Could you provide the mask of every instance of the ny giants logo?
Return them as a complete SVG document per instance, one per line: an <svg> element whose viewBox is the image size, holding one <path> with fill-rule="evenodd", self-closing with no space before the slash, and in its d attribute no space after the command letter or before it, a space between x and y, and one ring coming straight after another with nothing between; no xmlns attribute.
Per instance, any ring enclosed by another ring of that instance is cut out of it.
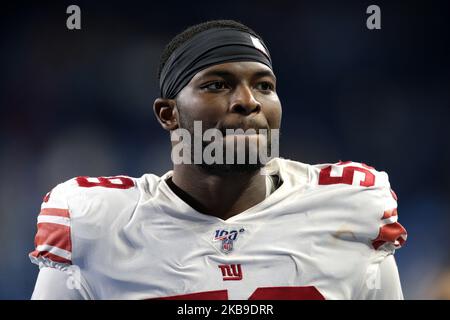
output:
<svg viewBox="0 0 450 320"><path fill-rule="evenodd" d="M228 254L229 253L233 250L234 243L237 239L238 235L239 234L245 231L244 228L240 228L242 229L227 231L229 230L221 229L215 230L215 234L213 240L214 241L221 241L221 248L220 246L221 251Z"/></svg>
<svg viewBox="0 0 450 320"><path fill-rule="evenodd" d="M223 279L223 281L227 281L234 280L234 281L243 279L243 275L242 271L241 264L230 264L228 265L220 265L218 266L221 271Z"/></svg>

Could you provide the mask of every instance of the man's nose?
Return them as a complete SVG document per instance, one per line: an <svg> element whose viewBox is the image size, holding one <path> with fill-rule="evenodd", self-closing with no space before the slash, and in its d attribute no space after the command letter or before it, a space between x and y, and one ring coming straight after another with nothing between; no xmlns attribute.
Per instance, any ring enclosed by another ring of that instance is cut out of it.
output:
<svg viewBox="0 0 450 320"><path fill-rule="evenodd" d="M251 89L246 85L240 85L236 87L234 94L233 93L230 108L231 112L238 113L244 115L248 115L254 112L258 112L261 110L261 106L259 102L254 97Z"/></svg>

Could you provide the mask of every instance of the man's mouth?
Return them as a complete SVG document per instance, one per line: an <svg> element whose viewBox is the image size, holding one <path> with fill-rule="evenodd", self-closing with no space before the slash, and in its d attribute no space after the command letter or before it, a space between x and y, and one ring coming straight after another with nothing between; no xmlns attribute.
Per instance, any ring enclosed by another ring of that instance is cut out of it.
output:
<svg viewBox="0 0 450 320"><path fill-rule="evenodd" d="M269 133L269 129L265 128L225 128L227 129L222 129L221 132L223 136L241 136L239 135L247 136L263 134L267 134Z"/></svg>
<svg viewBox="0 0 450 320"><path fill-rule="evenodd" d="M220 130L223 136L230 135L247 135L262 134L266 134L268 133L270 129L266 126L262 126L253 124L249 125L243 125L229 126L221 127Z"/></svg>

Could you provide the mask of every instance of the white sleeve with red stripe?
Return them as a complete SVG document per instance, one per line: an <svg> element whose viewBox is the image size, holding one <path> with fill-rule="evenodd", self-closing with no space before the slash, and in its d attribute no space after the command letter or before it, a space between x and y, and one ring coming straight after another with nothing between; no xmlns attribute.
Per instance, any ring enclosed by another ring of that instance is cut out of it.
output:
<svg viewBox="0 0 450 320"><path fill-rule="evenodd" d="M35 250L29 254L31 261L41 267L51 267L63 270L72 264L72 251L71 228L71 218L67 200L68 193L73 189L73 179L57 186L45 196L37 220L37 233L35 237Z"/></svg>
<svg viewBox="0 0 450 320"><path fill-rule="evenodd" d="M331 187L342 186L344 192L350 189L359 191L359 197L352 200L354 203L348 206L354 210L347 210L353 215L349 217L346 212L341 212L342 220L349 219L351 224L359 226L354 228L354 234L357 236L362 234L365 241L369 235L369 241L374 249L387 252L392 252L403 245L407 237L406 229L397 221L398 217L397 212L397 197L390 187L389 177L386 172L378 171L374 168L363 163L347 161L331 164L316 165L312 173L312 179L317 179L318 185L322 187ZM350 195L347 191L346 196Z"/></svg>
<svg viewBox="0 0 450 320"><path fill-rule="evenodd" d="M404 244L407 238L407 231L398 221L397 202L398 198L394 191L391 189L387 174L384 172L380 172L377 178L382 181L383 188L381 188L381 196L383 200L383 212L380 212L380 217L377 224L378 230L378 234L376 238L372 240L372 246L377 250L384 250L389 252L393 252Z"/></svg>

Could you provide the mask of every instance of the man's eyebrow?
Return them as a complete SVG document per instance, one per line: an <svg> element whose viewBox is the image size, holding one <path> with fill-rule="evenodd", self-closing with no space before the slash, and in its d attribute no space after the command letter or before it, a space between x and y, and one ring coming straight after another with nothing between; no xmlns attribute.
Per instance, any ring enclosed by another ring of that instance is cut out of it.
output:
<svg viewBox="0 0 450 320"><path fill-rule="evenodd" d="M212 71L208 71L201 76L201 78L211 76L227 77L234 76L234 74L228 71L224 70L210 70Z"/></svg>
<svg viewBox="0 0 450 320"><path fill-rule="evenodd" d="M206 77L215 76L226 78L236 77L237 76L233 73L229 71L225 70L210 70L212 71L208 71L202 75L201 74L200 80ZM273 78L276 82L276 77L271 70L259 70L252 74L252 78L258 78L265 77L267 76Z"/></svg>
<svg viewBox="0 0 450 320"><path fill-rule="evenodd" d="M265 77L267 76L273 78L275 80L276 80L276 76L274 74L271 70L262 70L255 72L253 75L253 77L258 78Z"/></svg>

